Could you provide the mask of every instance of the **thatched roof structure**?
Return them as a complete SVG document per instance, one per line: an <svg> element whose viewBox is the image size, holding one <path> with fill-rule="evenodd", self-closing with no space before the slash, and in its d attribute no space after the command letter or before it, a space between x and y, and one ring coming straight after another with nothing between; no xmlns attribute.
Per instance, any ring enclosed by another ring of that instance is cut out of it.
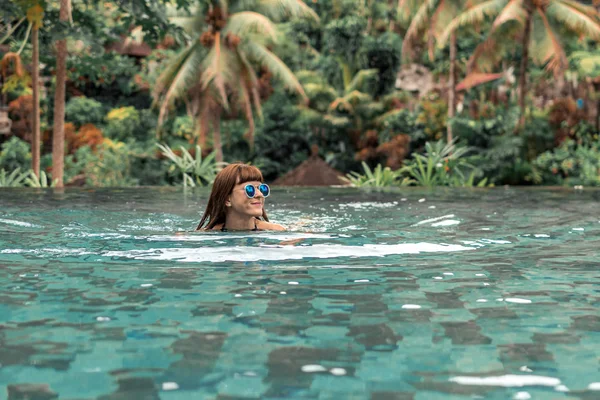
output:
<svg viewBox="0 0 600 400"><path fill-rule="evenodd" d="M313 154L306 160L297 167L283 176L274 181L272 185L285 186L323 186L346 185L349 184L341 179L344 175L327 164L322 158L317 155L314 149Z"/></svg>

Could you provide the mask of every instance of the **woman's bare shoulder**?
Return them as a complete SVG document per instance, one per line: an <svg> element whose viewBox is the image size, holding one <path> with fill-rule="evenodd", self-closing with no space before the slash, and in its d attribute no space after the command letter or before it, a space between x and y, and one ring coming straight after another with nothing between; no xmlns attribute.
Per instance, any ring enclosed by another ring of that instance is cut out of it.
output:
<svg viewBox="0 0 600 400"><path fill-rule="evenodd" d="M261 230L286 231L286 228L281 225L265 221L259 220L257 224L257 228Z"/></svg>

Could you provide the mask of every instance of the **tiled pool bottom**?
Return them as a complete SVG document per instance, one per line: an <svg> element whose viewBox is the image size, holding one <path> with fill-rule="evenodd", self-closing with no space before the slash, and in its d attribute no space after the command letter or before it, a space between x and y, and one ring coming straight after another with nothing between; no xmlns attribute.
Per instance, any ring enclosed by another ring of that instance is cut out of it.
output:
<svg viewBox="0 0 600 400"><path fill-rule="evenodd" d="M600 191L509 189L446 191L410 191L370 194L348 189L275 189L268 206L271 218L293 228L286 233L192 233L207 198L206 190L184 194L173 189L143 189L51 192L0 189L0 398L101 399L529 399L600 399Z"/></svg>

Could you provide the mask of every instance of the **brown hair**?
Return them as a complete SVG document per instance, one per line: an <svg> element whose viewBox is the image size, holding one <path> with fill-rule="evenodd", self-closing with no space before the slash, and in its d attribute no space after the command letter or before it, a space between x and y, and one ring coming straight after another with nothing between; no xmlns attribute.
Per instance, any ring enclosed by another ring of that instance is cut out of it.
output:
<svg viewBox="0 0 600 400"><path fill-rule="evenodd" d="M196 230L210 230L219 224L224 224L226 219L226 202L227 198L232 192L234 187L238 184L254 181L265 182L262 174L257 167L241 163L230 164L218 173L215 179L206 209ZM263 208L262 219L268 221L267 215ZM205 227L202 226L208 221Z"/></svg>

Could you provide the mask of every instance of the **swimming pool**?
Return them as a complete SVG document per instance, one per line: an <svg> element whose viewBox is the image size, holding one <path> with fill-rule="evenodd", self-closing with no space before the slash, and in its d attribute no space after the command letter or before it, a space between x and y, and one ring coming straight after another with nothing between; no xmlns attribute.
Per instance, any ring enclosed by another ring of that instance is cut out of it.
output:
<svg viewBox="0 0 600 400"><path fill-rule="evenodd" d="M271 219L296 230L282 233L193 233L208 195L206 190L184 193L172 188L144 188L116 190L68 190L64 192L0 189L0 398L22 399L27 392L44 398L77 399L412 399L585 399L600 398L600 191L557 189L407 190L391 193L366 193L352 189L274 189L269 206Z"/></svg>

